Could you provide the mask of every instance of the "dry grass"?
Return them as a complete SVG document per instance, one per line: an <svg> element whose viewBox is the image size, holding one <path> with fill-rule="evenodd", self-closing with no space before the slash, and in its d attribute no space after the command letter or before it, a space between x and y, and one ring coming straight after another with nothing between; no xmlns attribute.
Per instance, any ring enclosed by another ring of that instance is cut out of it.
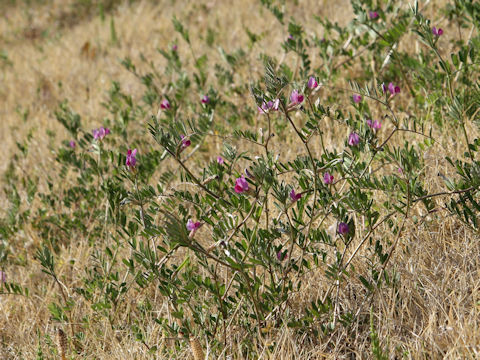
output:
<svg viewBox="0 0 480 360"><path fill-rule="evenodd" d="M187 20L194 36L205 36L207 27L219 28L217 42L229 50L244 46L247 40L243 27L267 34L260 44L264 51L273 55L282 37L273 35L281 29L268 12L259 13L259 6L255 0L229 1L216 0L196 2L182 1L138 2L132 7L122 3L114 13L116 28L120 41L118 45L111 45L109 21L103 22L95 15L62 22L71 11L72 0L52 0L46 5L34 5L29 8L20 5L7 7L0 23L0 50L6 51L11 64L0 64L0 137L3 158L8 160L16 151L16 143L31 132L34 137L28 160L18 165L33 174L41 175L52 166L48 153L52 145L44 134L47 129L61 134L53 113L59 101L68 98L72 108L80 113L88 125L98 126L106 111L100 104L112 80L118 80L129 93L140 96L139 83L119 65L118 59L128 56L135 60L141 54L163 66L155 48L164 48L172 39L171 16ZM480 242L477 234L473 234L441 211L419 225L409 223L391 262L401 278L399 289L380 292L371 305L376 321L380 339L388 339L390 349L400 356L404 352L406 358L480 358L479 314L480 310ZM34 359L40 346L49 359L54 345L56 323L52 323L47 305L57 297L57 286L41 273L39 264L29 254L40 241L34 231L28 228L14 241L25 248L27 266L8 266L6 271L11 280L31 288L31 297L0 296L0 359ZM360 357L370 349L370 341L358 324L358 337L347 338L345 334L337 333L335 346L327 345L327 338L311 339L299 338L286 325L257 340L258 348L265 349L262 358L277 359L338 358L338 354L350 351ZM81 326L86 338L83 344L84 355L67 354L67 358L104 359L140 359L149 357L144 345L127 336L127 331L114 333L104 318L95 323ZM443 160L446 154L460 154L463 148L460 135L436 133L437 144L425 152L427 181L433 191L439 187L438 171L448 175L452 171ZM62 263L58 264L59 276L70 290L81 280L76 276L91 262L91 250L85 241L78 239L62 252ZM346 22L349 12L348 1L316 1L302 0L291 15L308 20L312 13ZM327 284L323 274L311 274L309 281L295 299L300 307L323 294ZM169 339L164 339L158 326L152 320L145 324L147 343L170 347ZM356 293L363 291L361 284L347 284L340 302L344 306L356 301ZM86 315L93 316L89 305L79 301L71 313L78 323ZM242 334L232 333L231 346L226 353L237 353ZM147 295L157 302L159 312L167 307L154 289ZM126 318L137 300L133 297L119 312ZM176 358L193 358L186 345L183 353L176 353ZM261 72L252 59L251 73ZM90 44L90 52L81 51L86 42ZM329 129L333 145L336 129ZM7 162L0 162L0 173L5 170ZM205 339L198 339L206 351ZM6 199L0 197L0 206L5 205ZM471 127L469 133L474 134L477 130ZM28 110L25 120L20 116ZM362 264L357 262L359 272Z"/></svg>

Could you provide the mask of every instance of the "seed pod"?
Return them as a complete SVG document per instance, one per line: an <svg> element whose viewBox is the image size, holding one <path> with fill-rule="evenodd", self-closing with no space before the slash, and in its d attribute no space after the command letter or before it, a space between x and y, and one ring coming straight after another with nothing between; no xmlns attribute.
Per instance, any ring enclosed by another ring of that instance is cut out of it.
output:
<svg viewBox="0 0 480 360"><path fill-rule="evenodd" d="M57 330L57 342L58 350L62 360L66 360L67 342L67 338L63 330L59 328Z"/></svg>
<svg viewBox="0 0 480 360"><path fill-rule="evenodd" d="M193 336L190 336L190 343L192 350L193 355L195 360L205 360L205 357L203 352L202 347L198 339Z"/></svg>

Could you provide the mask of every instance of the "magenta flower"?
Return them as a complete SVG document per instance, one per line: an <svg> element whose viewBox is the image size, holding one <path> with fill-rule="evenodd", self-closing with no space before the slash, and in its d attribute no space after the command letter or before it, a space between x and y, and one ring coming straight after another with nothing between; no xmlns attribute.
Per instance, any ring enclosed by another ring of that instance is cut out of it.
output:
<svg viewBox="0 0 480 360"><path fill-rule="evenodd" d="M166 110L170 109L171 106L168 100L167 99L163 99L160 105L161 109Z"/></svg>
<svg viewBox="0 0 480 360"><path fill-rule="evenodd" d="M206 104L210 102L210 98L206 95L204 95L201 100L202 103L205 104Z"/></svg>
<svg viewBox="0 0 480 360"><path fill-rule="evenodd" d="M379 15L378 12L374 11L370 11L369 14L369 18L372 20L378 18Z"/></svg>
<svg viewBox="0 0 480 360"><path fill-rule="evenodd" d="M69 145L73 150L76 146L76 145L75 141L71 140L69 143Z"/></svg>
<svg viewBox="0 0 480 360"><path fill-rule="evenodd" d="M277 252L277 259L280 261L282 261L286 259L288 255L287 256L287 251L286 249L283 253L281 250Z"/></svg>
<svg viewBox="0 0 480 360"><path fill-rule="evenodd" d="M5 283L6 281L6 273L4 271L0 271L0 284Z"/></svg>
<svg viewBox="0 0 480 360"><path fill-rule="evenodd" d="M134 168L136 164L137 159L136 158L137 150L136 148L132 150L130 148L127 152L126 161L126 165L128 169Z"/></svg>
<svg viewBox="0 0 480 360"><path fill-rule="evenodd" d="M315 78L316 77L311 76L308 81L308 85L307 83L308 88L313 90L313 89L317 88L318 84Z"/></svg>
<svg viewBox="0 0 480 360"><path fill-rule="evenodd" d="M377 120L371 121L373 120L369 119L366 122L367 124L371 129L376 131L380 129L381 127L381 122L380 122Z"/></svg>
<svg viewBox="0 0 480 360"><path fill-rule="evenodd" d="M348 224L344 223L345 222L340 222L338 226L338 230L337 230L339 234L344 235L348 233L349 232L349 228Z"/></svg>
<svg viewBox="0 0 480 360"><path fill-rule="evenodd" d="M299 93L297 89L294 89L291 94L290 99L292 103L292 105L296 105L302 103L304 99L304 96L300 94Z"/></svg>
<svg viewBox="0 0 480 360"><path fill-rule="evenodd" d="M201 222L195 222L190 219L187 222L186 227L189 232L190 230L189 237L190 239L193 238L198 229L203 225Z"/></svg>
<svg viewBox="0 0 480 360"><path fill-rule="evenodd" d="M185 135L180 135L180 136L182 143L181 148L182 150L190 146L191 145L191 141L184 136Z"/></svg>
<svg viewBox="0 0 480 360"><path fill-rule="evenodd" d="M359 144L360 143L360 139L359 135L356 132L352 132L349 136L348 140L348 144L351 146L355 146Z"/></svg>
<svg viewBox="0 0 480 360"><path fill-rule="evenodd" d="M325 184L327 185L332 184L334 180L334 176L329 173L330 172L325 172L324 175L323 179Z"/></svg>
<svg viewBox="0 0 480 360"><path fill-rule="evenodd" d="M279 99L274 100L276 101L268 101L268 103L263 102L262 106L257 108L259 112L261 114L267 113L271 110L272 111L277 111L279 107Z"/></svg>
<svg viewBox="0 0 480 360"><path fill-rule="evenodd" d="M247 181L243 175L241 177L237 178L235 184L235 189L234 187L235 192L240 194L245 192L249 190L249 186Z"/></svg>
<svg viewBox="0 0 480 360"><path fill-rule="evenodd" d="M399 93L400 93L400 88L399 86L395 86L391 81L388 85L388 90L390 93L392 97ZM384 85L382 85L385 93L386 90Z"/></svg>
<svg viewBox="0 0 480 360"><path fill-rule="evenodd" d="M288 37L289 40L294 40L294 38L292 34L289 34Z"/></svg>
<svg viewBox="0 0 480 360"><path fill-rule="evenodd" d="M224 159L220 156L218 156L217 159L217 163L221 165L225 164L224 163Z"/></svg>
<svg viewBox="0 0 480 360"><path fill-rule="evenodd" d="M362 96L358 94L353 94L352 96L354 103L358 103L362 101Z"/></svg>
<svg viewBox="0 0 480 360"><path fill-rule="evenodd" d="M302 194L300 193L296 193L294 189L292 189L289 195L290 195L290 198L292 202L295 202L299 200L302 196Z"/></svg>
<svg viewBox="0 0 480 360"><path fill-rule="evenodd" d="M110 134L110 130L108 128L100 127L100 128L92 130L93 136L95 140L103 140L103 139L106 135Z"/></svg>
<svg viewBox="0 0 480 360"><path fill-rule="evenodd" d="M178 48L177 44L173 44L172 47L172 51L177 51L178 49Z"/></svg>
<svg viewBox="0 0 480 360"><path fill-rule="evenodd" d="M443 35L443 29L439 28L438 29L434 26L432 29L433 36L434 35L438 37L441 37L439 36Z"/></svg>

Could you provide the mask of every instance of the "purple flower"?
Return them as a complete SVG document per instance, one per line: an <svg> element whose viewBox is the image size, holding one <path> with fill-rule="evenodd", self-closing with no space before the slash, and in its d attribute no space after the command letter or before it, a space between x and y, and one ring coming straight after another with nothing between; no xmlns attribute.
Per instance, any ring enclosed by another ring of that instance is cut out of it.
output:
<svg viewBox="0 0 480 360"><path fill-rule="evenodd" d="M300 94L299 93L297 89L294 89L291 94L290 99L293 105L296 105L302 103L304 99L304 96Z"/></svg>
<svg viewBox="0 0 480 360"><path fill-rule="evenodd" d="M286 259L287 257L287 251L286 249L283 253L281 250L277 252L277 259L280 261L282 261Z"/></svg>
<svg viewBox="0 0 480 360"><path fill-rule="evenodd" d="M160 105L161 109L166 110L170 109L171 106L170 105L169 101L167 99L163 99Z"/></svg>
<svg viewBox="0 0 480 360"><path fill-rule="evenodd" d="M358 103L361 102L362 98L362 96L358 94L353 94L352 96L354 103Z"/></svg>
<svg viewBox="0 0 480 360"><path fill-rule="evenodd" d="M441 37L439 36L443 35L443 29L439 28L438 29L434 26L432 29L433 36L434 35L438 37Z"/></svg>
<svg viewBox="0 0 480 360"><path fill-rule="evenodd" d="M249 186L248 183L243 175L241 177L237 178L235 184L235 189L234 187L235 192L240 194L245 192L249 190Z"/></svg>
<svg viewBox="0 0 480 360"><path fill-rule="evenodd" d="M180 136L182 143L181 148L182 150L190 146L191 145L191 141L184 136L185 135L180 135Z"/></svg>
<svg viewBox="0 0 480 360"><path fill-rule="evenodd" d="M220 156L218 156L217 159L217 163L221 165L225 164L224 163L224 159Z"/></svg>
<svg viewBox="0 0 480 360"><path fill-rule="evenodd" d="M6 273L4 271L0 271L0 284L5 283L6 281Z"/></svg>
<svg viewBox="0 0 480 360"><path fill-rule="evenodd" d="M355 146L359 144L360 143L360 139L359 135L356 132L352 132L349 136L348 140L348 144L351 146Z"/></svg>
<svg viewBox="0 0 480 360"><path fill-rule="evenodd" d="M71 140L69 143L69 145L73 150L76 146L76 145L75 141Z"/></svg>
<svg viewBox="0 0 480 360"><path fill-rule="evenodd" d="M391 94L391 96L393 96L399 93L400 93L400 88L399 86L395 86L391 81L388 85L388 90Z"/></svg>
<svg viewBox="0 0 480 360"><path fill-rule="evenodd" d="M262 114L269 112L270 110L275 111L277 111L279 107L279 99L274 100L276 101L268 101L268 103L263 102L262 106L258 108L259 113Z"/></svg>
<svg viewBox="0 0 480 360"><path fill-rule="evenodd" d="M292 34L289 34L288 37L289 40L294 40L294 38Z"/></svg>
<svg viewBox="0 0 480 360"><path fill-rule="evenodd" d="M295 202L299 200L302 196L302 194L300 193L296 193L294 189L292 189L289 195L290 195L290 198L292 202Z"/></svg>
<svg viewBox="0 0 480 360"><path fill-rule="evenodd" d="M334 176L329 173L330 172L325 172L324 175L323 179L325 184L327 185L332 184L334 180Z"/></svg>
<svg viewBox="0 0 480 360"><path fill-rule="evenodd" d="M126 165L128 169L134 168L136 164L136 158L137 150L136 148L132 150L130 148L127 152L126 161Z"/></svg>
<svg viewBox="0 0 480 360"><path fill-rule="evenodd" d="M338 230L337 230L339 234L343 235L348 233L349 232L349 228L348 224L344 223L345 222L340 222L338 226Z"/></svg>
<svg viewBox="0 0 480 360"><path fill-rule="evenodd" d="M173 44L172 47L172 51L177 51L178 47L177 44Z"/></svg>
<svg viewBox="0 0 480 360"><path fill-rule="evenodd" d="M206 104L210 102L210 98L206 95L205 95L201 98L201 102L204 104Z"/></svg>
<svg viewBox="0 0 480 360"><path fill-rule="evenodd" d="M190 219L187 222L186 227L189 232L190 230L189 237L190 239L193 238L196 232L203 224L200 222L195 222Z"/></svg>
<svg viewBox="0 0 480 360"><path fill-rule="evenodd" d="M104 137L110 133L110 131L108 128L100 127L100 128L92 130L93 136L95 140L103 140Z"/></svg>
<svg viewBox="0 0 480 360"><path fill-rule="evenodd" d="M255 179L254 175L250 173L248 169L246 167L244 171L246 176L252 179Z"/></svg>
<svg viewBox="0 0 480 360"><path fill-rule="evenodd" d="M318 84L315 78L316 77L311 76L308 81L308 85L307 83L308 88L313 90L313 89L317 88Z"/></svg>
<svg viewBox="0 0 480 360"><path fill-rule="evenodd" d="M378 18L379 15L378 12L374 11L370 11L369 14L369 18L373 20L374 19Z"/></svg>
<svg viewBox="0 0 480 360"><path fill-rule="evenodd" d="M377 120L371 121L373 120L369 119L366 122L367 124L371 129L376 131L380 129L381 127L381 123Z"/></svg>

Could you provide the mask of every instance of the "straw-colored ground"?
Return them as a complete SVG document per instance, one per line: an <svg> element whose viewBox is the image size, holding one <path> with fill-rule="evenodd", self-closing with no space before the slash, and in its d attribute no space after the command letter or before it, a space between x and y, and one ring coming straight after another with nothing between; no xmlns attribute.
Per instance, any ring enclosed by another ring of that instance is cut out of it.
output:
<svg viewBox="0 0 480 360"><path fill-rule="evenodd" d="M283 37L276 34L282 30L276 20L254 0L228 1L215 0L189 1L138 1L132 5L122 4L103 21L95 13L89 14L72 7L78 0L50 0L27 6L20 1L15 5L0 4L0 51L4 51L5 59L0 58L0 142L2 146L1 174L7 168L9 158L17 151L16 142L21 142L29 132L34 136L27 161L17 164L26 171L42 176L49 172L52 163L49 157L49 140L45 130L62 131L54 118L54 111L61 100L68 99L72 107L93 127L98 126L105 113L101 103L113 79L118 81L134 95L140 83L118 63L120 58L138 59L141 53L162 67L162 61L156 49L165 47L175 36L170 19L175 15L190 27L195 49L195 38L205 36L208 26L217 30L217 43L228 49L235 49L248 43L244 27L265 35L259 46L274 56ZM409 223L392 261L401 278L399 294L382 293L372 305L375 311L380 339L388 339L390 349L404 349L407 358L437 358L442 355L450 359L480 357L480 256L480 238L466 229L458 222L442 214L419 227ZM30 257L25 260L27 266L7 266L5 270L9 278L31 289L30 297L0 296L0 359L33 359L41 347L46 358L55 358L49 351L49 336L53 339L54 329L47 306L57 294L54 284L41 274L39 264ZM149 357L143 344L126 337L116 337L104 323L85 329L84 354L71 358L100 359L140 359ZM321 343L314 348L304 347L286 326L269 339L258 339L260 349L271 343L276 344L274 351L265 357L275 359L336 358L335 350L323 348ZM446 154L463 152L461 136L436 133L439 143L425 153L428 181L434 189L439 186L438 171L447 174L452 171L443 160ZM292 15L308 24L312 24L311 13L347 22L350 13L349 1L305 1L292 8ZM76 286L75 269L79 269L89 262L88 244L77 238L64 252L64 263L59 265L59 275L69 278L69 286ZM345 348L360 352L371 347L365 338L346 339L339 335L337 346L345 352ZM19 234L18 244L33 252L40 239L27 228L25 233ZM145 325L150 340L161 342L161 335L153 321ZM115 20L118 44L111 44L110 16ZM74 311L78 320L90 309L79 305ZM316 277L312 277L306 293L317 290ZM0 209L7 201L3 191L0 195ZM192 358L187 348L178 358ZM74 268L66 264L70 259L75 259ZM88 42L90 51L81 51ZM252 68L252 73L261 72L261 68ZM476 130L469 125L472 137ZM431 8L441 2L432 1Z"/></svg>

